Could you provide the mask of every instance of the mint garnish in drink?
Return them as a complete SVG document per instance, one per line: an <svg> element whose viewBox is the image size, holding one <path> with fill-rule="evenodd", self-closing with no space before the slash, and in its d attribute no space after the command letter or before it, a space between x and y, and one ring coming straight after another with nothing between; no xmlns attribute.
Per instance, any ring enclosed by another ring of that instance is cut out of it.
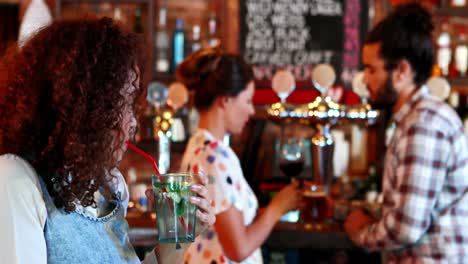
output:
<svg viewBox="0 0 468 264"><path fill-rule="evenodd" d="M193 242L196 222L196 206L189 203L190 196L196 195L191 191L190 186L192 182L192 175L188 174L167 174L160 177L152 176L152 180L155 202L155 207L157 215L158 235L159 242L166 243L176 243L176 248L180 247L179 243Z"/></svg>
<svg viewBox="0 0 468 264"><path fill-rule="evenodd" d="M175 212L178 217L182 216L184 214L187 207L186 202L187 204L191 192L189 188L190 184L186 182L174 182L168 181L170 182L166 182L160 183L161 182L153 183L154 187L161 190L165 189L166 191L163 196L160 197L160 199L169 198L174 202L174 206Z"/></svg>

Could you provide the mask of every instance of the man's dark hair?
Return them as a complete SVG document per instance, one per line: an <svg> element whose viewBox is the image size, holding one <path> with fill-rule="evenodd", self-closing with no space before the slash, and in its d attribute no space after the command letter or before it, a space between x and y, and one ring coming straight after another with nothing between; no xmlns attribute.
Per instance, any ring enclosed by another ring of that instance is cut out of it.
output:
<svg viewBox="0 0 468 264"><path fill-rule="evenodd" d="M407 59L415 73L413 82L420 87L430 77L434 60L434 51L431 32L434 28L430 12L420 5L416 3L409 3L411 4L400 5L385 18L374 27L367 36L364 44L369 44L380 43L380 56L385 62L385 69L388 71L395 69L401 59Z"/></svg>

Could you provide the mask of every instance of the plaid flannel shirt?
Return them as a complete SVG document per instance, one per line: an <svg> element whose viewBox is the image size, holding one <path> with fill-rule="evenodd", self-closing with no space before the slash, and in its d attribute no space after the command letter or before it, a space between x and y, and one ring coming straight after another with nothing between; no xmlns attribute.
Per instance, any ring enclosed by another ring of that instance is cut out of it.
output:
<svg viewBox="0 0 468 264"><path fill-rule="evenodd" d="M451 107L429 94L427 88L423 85L393 117L396 126L394 134L386 152L383 180L383 214L381 219L364 229L351 239L357 244L371 250L385 250L387 263L468 263L468 143L459 117Z"/></svg>

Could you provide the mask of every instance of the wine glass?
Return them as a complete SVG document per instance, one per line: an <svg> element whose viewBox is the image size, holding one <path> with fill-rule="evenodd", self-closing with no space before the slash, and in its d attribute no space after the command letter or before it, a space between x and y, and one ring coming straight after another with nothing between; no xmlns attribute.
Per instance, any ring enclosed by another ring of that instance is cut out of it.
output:
<svg viewBox="0 0 468 264"><path fill-rule="evenodd" d="M282 140L280 150L280 160L279 165L280 169L286 176L291 177L299 177L303 169L304 165L304 146L303 142L300 138L294 137L290 137Z"/></svg>
<svg viewBox="0 0 468 264"><path fill-rule="evenodd" d="M303 141L299 138L295 137L283 138L280 144L280 156L279 167L282 172L288 177L292 178L293 177L299 178L299 189L302 189L303 185L303 179L299 177L303 169L304 165L304 146ZM300 210L295 210L290 212L289 212L282 217L282 221L295 222L299 221Z"/></svg>

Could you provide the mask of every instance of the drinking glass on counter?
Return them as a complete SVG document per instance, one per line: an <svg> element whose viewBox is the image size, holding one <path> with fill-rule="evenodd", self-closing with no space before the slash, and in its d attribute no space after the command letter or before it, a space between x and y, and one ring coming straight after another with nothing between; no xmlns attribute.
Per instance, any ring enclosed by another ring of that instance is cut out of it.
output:
<svg viewBox="0 0 468 264"><path fill-rule="evenodd" d="M300 217L303 222L323 222L332 218L332 213L329 199L326 192L322 189L317 189L313 183L305 182L303 190L303 196L304 206L301 210Z"/></svg>

